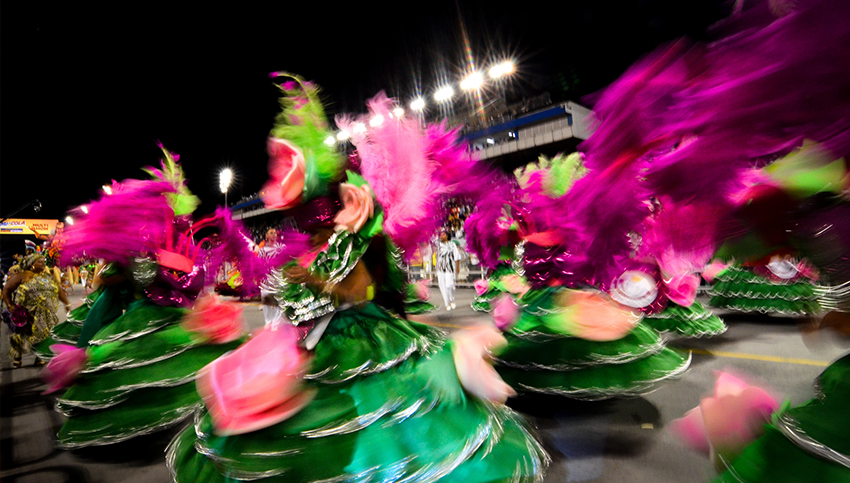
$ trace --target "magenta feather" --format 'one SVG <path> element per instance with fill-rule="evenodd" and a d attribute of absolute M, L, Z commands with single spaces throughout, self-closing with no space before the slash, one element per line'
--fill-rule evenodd
<path fill-rule="evenodd" d="M 411 257 L 419 245 L 431 239 L 443 223 L 443 203 L 446 198 L 475 195 L 487 188 L 488 173 L 457 140 L 457 130 L 450 130 L 444 124 L 431 126 L 424 132 L 416 119 L 402 119 L 391 116 L 392 101 L 382 93 L 368 102 L 369 114 L 365 116 L 337 118 L 337 125 L 353 134 L 352 139 L 360 157 L 362 175 L 368 182 L 385 214 L 384 228 L 406 257 Z M 354 126 L 358 122 L 367 123 L 378 116 L 383 118 L 383 124 L 369 127 L 367 131 L 358 133 Z"/>
<path fill-rule="evenodd" d="M 164 194 L 176 192 L 170 182 L 154 181 L 143 181 L 130 179 L 120 183 L 113 182 L 113 194 L 109 195 L 104 194 L 99 200 L 88 205 L 88 213 L 83 213 L 80 209 L 74 210 L 75 224 L 66 227 L 63 236 L 62 263 L 70 265 L 84 258 L 97 258 L 127 266 L 135 256 L 153 256 L 158 248 L 166 247 L 168 233 L 174 218 L 173 210 L 169 206 Z"/>
<path fill-rule="evenodd" d="M 298 257 L 310 249 L 309 236 L 293 230 L 281 231 L 279 248 L 268 258 L 259 257 L 253 250 L 253 242 L 244 226 L 240 220 L 232 218 L 232 214 L 227 208 L 219 208 L 216 212 L 213 220 L 202 221 L 197 224 L 207 225 L 211 224 L 217 228 L 218 240 L 213 248 L 208 252 L 206 262 L 210 273 L 216 273 L 221 266 L 228 262 L 236 262 L 243 279 L 242 293 L 248 296 L 259 293 L 259 284 L 270 271 Z"/>

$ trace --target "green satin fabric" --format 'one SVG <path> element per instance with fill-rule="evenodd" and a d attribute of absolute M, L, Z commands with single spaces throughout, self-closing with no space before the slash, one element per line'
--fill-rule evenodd
<path fill-rule="evenodd" d="M 687 337 L 702 337 L 719 335 L 726 331 L 727 327 L 721 319 L 703 306 L 700 302 L 696 301 L 688 308 L 669 301 L 667 307 L 661 313 L 645 316 L 644 322 L 657 331 L 673 333 Z"/>
<path fill-rule="evenodd" d="M 468 396 L 459 383 L 449 347 L 436 329 L 399 319 L 373 304 L 336 313 L 317 347 L 307 383 L 317 391 L 315 399 L 292 418 L 267 428 L 241 435 L 217 436 L 206 414 L 176 439 L 169 450 L 169 464 L 178 482 L 216 482 L 239 478 L 260 479 L 265 482 L 310 482 L 331 479 L 342 481 L 400 481 L 421 482 L 438 480 L 471 482 L 528 481 L 541 477 L 548 458 L 514 412 L 503 406 L 495 407 Z"/>
<path fill-rule="evenodd" d="M 528 291 L 519 301 L 522 305 L 520 319 L 504 334 L 509 344 L 498 356 L 496 368 L 504 380 L 516 390 L 557 394 L 580 399 L 601 399 L 624 395 L 637 395 L 656 388 L 660 382 L 683 375 L 689 365 L 689 357 L 666 347 L 658 332 L 644 322 L 638 323 L 632 331 L 620 339 L 611 341 L 591 341 L 574 337 L 549 324 L 547 315 L 559 310 L 554 298 L 564 287 L 548 287 Z"/>
<path fill-rule="evenodd" d="M 243 342 L 239 340 L 226 344 L 204 344 L 180 326 L 185 309 L 158 306 L 147 300 L 139 300 L 130 304 L 126 312 L 94 335 L 87 349 L 88 362 L 74 384 L 57 399 L 56 409 L 70 417 L 59 432 L 57 443 L 60 447 L 70 448 L 113 443 L 158 430 L 178 422 L 189 416 L 201 403 L 194 386 L 194 380 L 198 370 Z"/>
<path fill-rule="evenodd" d="M 709 303 L 712 307 L 725 308 L 747 312 L 773 313 L 792 316 L 798 316 L 816 313 L 822 310 L 818 301 L 818 295 L 815 285 L 805 280 L 800 280 L 790 283 L 778 283 L 755 274 L 750 271 L 740 267 L 732 266 L 719 273 L 710 292 L 712 297 Z"/>
<path fill-rule="evenodd" d="M 100 295 L 92 305 L 85 319 L 76 345 L 79 349 L 87 347 L 89 343 L 101 329 L 122 315 L 132 295 L 131 285 L 122 283 L 117 285 L 104 287 Z"/>

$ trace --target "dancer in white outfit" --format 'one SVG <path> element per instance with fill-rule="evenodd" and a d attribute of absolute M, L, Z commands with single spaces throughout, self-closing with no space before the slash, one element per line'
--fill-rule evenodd
<path fill-rule="evenodd" d="M 455 278 L 459 270 L 459 261 L 461 257 L 456 244 L 448 240 L 448 234 L 444 231 L 440 235 L 439 242 L 437 246 L 437 274 L 439 287 L 447 310 L 451 310 L 455 308 Z"/>

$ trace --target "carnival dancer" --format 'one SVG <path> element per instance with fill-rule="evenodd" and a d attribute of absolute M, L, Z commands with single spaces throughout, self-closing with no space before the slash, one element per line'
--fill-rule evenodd
<path fill-rule="evenodd" d="M 637 225 L 647 214 L 644 201 L 637 186 L 638 178 L 630 172 L 600 175 L 584 169 L 582 155 L 576 154 L 555 160 L 552 165 L 523 172 L 515 183 L 506 183 L 479 202 L 477 211 L 467 220 L 466 229 L 472 248 L 483 262 L 492 267 L 498 266 L 500 255 L 513 245 L 522 247 L 522 273 L 503 275 L 499 281 L 509 294 L 491 303 L 496 324 L 504 329 L 508 344 L 495 361 L 500 375 L 520 392 L 537 392 L 590 400 L 641 394 L 683 374 L 689 366 L 690 358 L 668 348 L 665 340 L 643 320 L 642 313 L 633 305 L 624 305 L 609 295 L 610 281 L 630 267 L 629 256 L 633 249 L 629 242 L 630 224 Z M 606 190 L 617 191 L 618 197 L 596 197 Z M 642 302 L 649 294 L 641 293 Z"/>
<path fill-rule="evenodd" d="M 313 230 L 313 244 L 320 249 L 284 271 L 285 290 L 308 290 L 317 309 L 329 301 L 331 310 L 308 321 L 293 318 L 297 330 L 287 323 L 262 330 L 240 349 L 208 366 L 198 385 L 207 406 L 193 426 L 177 437 L 169 448 L 168 461 L 176 482 L 221 482 L 232 478 L 290 482 L 326 480 L 398 481 L 425 482 L 444 478 L 460 481 L 534 481 L 541 478 L 547 458 L 519 417 L 502 404 L 509 391 L 497 378 L 472 384 L 464 360 L 487 372 L 481 352 L 487 344 L 470 344 L 479 335 L 495 333 L 483 329 L 447 342 L 439 330 L 395 316 L 376 302 L 381 292 L 401 289 L 402 282 L 390 261 L 393 244 L 414 249 L 404 253 L 412 257 L 421 234 L 387 240 L 417 219 L 388 202 L 411 182 L 395 183 L 371 175 L 392 164 L 403 174 L 425 165 L 409 166 L 395 154 L 423 153 L 423 137 L 417 126 L 405 121 L 397 126 L 386 126 L 354 140 L 361 156 L 363 177 L 351 171 L 339 187 L 343 210 L 334 213 L 334 228 Z M 343 158 L 322 143 L 329 127 L 317 99 L 317 86 L 297 78 L 282 84 L 284 110 L 268 142 L 271 180 L 262 190 L 267 206 L 281 208 L 302 204 L 326 192 L 342 175 Z M 377 101 L 372 112 L 387 113 L 388 101 Z M 448 134 L 439 130 L 431 134 L 446 142 Z M 307 334 L 296 344 L 301 328 Z M 422 205 L 415 216 L 426 214 Z"/>
<path fill-rule="evenodd" d="M 850 73 L 850 10 L 843 1 L 814 0 L 797 2 L 740 2 L 733 17 L 715 30 L 724 36 L 706 45 L 689 46 L 683 40 L 639 62 L 600 97 L 600 125 L 589 148 L 598 152 L 622 152 L 626 149 L 652 155 L 643 172 L 647 184 L 668 194 L 676 203 L 711 202 L 725 213 L 718 230 L 723 245 L 719 251 L 725 261 L 742 264 L 773 261 L 777 272 L 791 275 L 800 268 L 795 262 L 803 258 L 816 268 L 827 293 L 817 301 L 821 309 L 805 308 L 806 315 L 821 319 L 822 308 L 838 307 L 820 320 L 818 325 L 846 330 L 847 286 L 850 281 L 850 213 L 847 198 L 847 157 L 850 153 L 850 103 L 847 96 Z M 845 409 L 850 395 L 850 359 L 843 357 L 831 364 L 816 380 L 815 399 L 794 408 L 738 378 L 720 375 L 714 394 L 673 426 L 695 447 L 713 459 L 721 482 L 850 481 L 850 422 Z M 788 287 L 762 287 L 757 292 L 787 295 Z M 749 304 L 767 306 L 769 297 L 749 297 Z M 624 161 L 612 155 L 609 168 Z M 784 258 L 791 247 L 794 258 Z"/>
<path fill-rule="evenodd" d="M 243 337 L 241 309 L 211 297 L 198 297 L 204 286 L 205 266 L 217 267 L 231 243 L 244 244 L 243 251 L 251 253 L 240 234 L 230 228 L 226 211 L 214 218 L 224 226 L 219 231 L 225 242 L 206 250 L 194 242 L 194 234 L 213 223 L 207 219 L 193 225 L 188 216 L 199 202 L 187 189 L 176 157 L 164 149 L 163 169 L 147 168 L 153 180 L 127 180 L 113 183 L 112 193 L 88 205 L 88 213 L 76 213 L 77 222 L 65 231 L 63 261 L 69 265 L 80 256 L 101 258 L 113 267 L 100 274 L 104 289 L 87 314 L 75 346 L 58 344 L 51 347 L 57 354 L 43 372 L 49 392 L 67 389 L 57 397 L 56 409 L 69 417 L 58 433 L 57 445 L 63 449 L 115 443 L 177 424 L 193 413 L 201 401 L 194 388 L 195 375 L 200 368 L 240 344 Z"/>

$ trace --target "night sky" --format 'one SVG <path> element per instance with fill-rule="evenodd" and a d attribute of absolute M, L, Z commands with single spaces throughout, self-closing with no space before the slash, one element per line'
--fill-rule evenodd
<path fill-rule="evenodd" d="M 438 0 L 426 3 L 394 2 L 356 2 L 337 8 L 330 2 L 265 2 L 254 7 L 205 4 L 194 8 L 154 2 L 122 2 L 95 8 L 67 1 L 50 7 L 40 2 L 4 2 L 0 11 L 0 137 L 0 215 L 5 216 L 30 199 L 38 198 L 44 207 L 39 214 L 25 209 L 18 217 L 63 219 L 68 210 L 98 196 L 98 188 L 112 179 L 143 178 L 142 166 L 159 164 L 158 140 L 180 156 L 191 190 L 204 201 L 196 215 L 208 214 L 225 201 L 218 189 L 218 171 L 230 165 L 238 177 L 229 194 L 229 202 L 255 193 L 266 179 L 265 139 L 278 108 L 277 91 L 267 74 L 278 69 L 299 74 L 322 85 L 330 114 L 365 111 L 364 101 L 382 90 L 408 104 L 417 83 L 430 92 L 441 75 L 458 81 L 466 61 L 462 30 L 466 29 L 471 53 L 480 69 L 491 59 L 508 56 L 519 65 L 508 94 L 514 99 L 549 92 L 554 100 L 577 100 L 606 86 L 638 58 L 662 44 L 683 36 L 702 39 L 708 26 L 727 15 L 731 8 L 719 0 L 564 1 L 460 2 Z"/>

